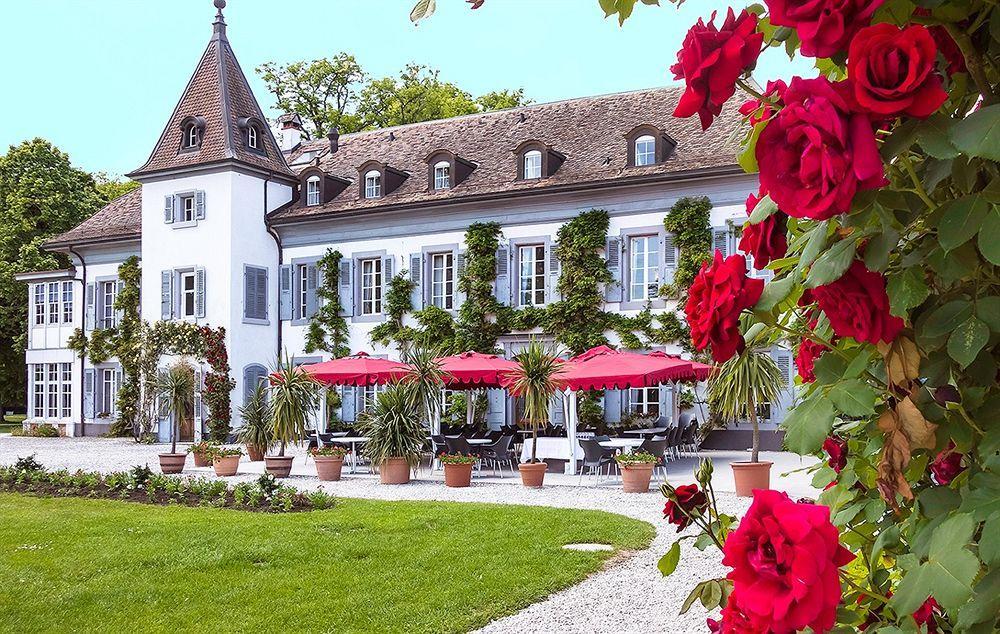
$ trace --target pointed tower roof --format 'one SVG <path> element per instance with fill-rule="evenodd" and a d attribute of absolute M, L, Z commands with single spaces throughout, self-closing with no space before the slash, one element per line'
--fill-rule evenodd
<path fill-rule="evenodd" d="M 295 175 L 288 166 L 242 71 L 226 35 L 226 25 L 222 11 L 226 4 L 225 0 L 213 0 L 218 10 L 213 25 L 213 34 L 200 60 L 147 162 L 128 176 L 135 178 L 162 172 L 184 170 L 196 167 L 231 162 L 294 179 Z M 199 143 L 192 147 L 186 147 L 186 130 L 191 123 L 199 127 Z M 247 126 L 255 126 L 260 149 L 252 149 L 247 142 Z"/>

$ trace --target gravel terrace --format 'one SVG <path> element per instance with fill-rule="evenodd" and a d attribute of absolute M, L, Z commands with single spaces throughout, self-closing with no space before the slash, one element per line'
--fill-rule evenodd
<path fill-rule="evenodd" d="M 420 474 L 420 479 L 404 486 L 383 486 L 370 474 L 345 474 L 341 482 L 321 483 L 314 477 L 314 467 L 298 458 L 288 483 L 305 490 L 321 488 L 337 496 L 391 500 L 469 501 L 603 510 L 648 521 L 658 529 L 650 549 L 614 560 L 605 570 L 518 613 L 489 624 L 481 632 L 704 632 L 706 613 L 697 602 L 686 615 L 678 615 L 681 604 L 698 581 L 726 574 L 717 552 L 700 553 L 685 541 L 679 566 L 669 578 L 662 578 L 655 565 L 676 537 L 674 527 L 662 521 L 663 498 L 657 493 L 625 494 L 616 481 L 596 487 L 589 476 L 580 487 L 576 477 L 547 473 L 545 489 L 533 490 L 522 487 L 516 477 L 478 477 L 468 489 L 444 488 L 439 475 Z M 138 464 L 155 465 L 164 445 L 139 445 L 127 440 L 82 438 L 40 439 L 0 435 L 0 464 L 10 464 L 18 457 L 34 454 L 45 467 L 107 471 L 124 470 Z M 773 461 L 772 487 L 786 491 L 794 497 L 819 495 L 804 473 L 786 473 L 812 463 L 790 454 L 766 453 L 760 458 Z M 702 452 L 714 460 L 720 510 L 741 516 L 750 500 L 735 497 L 728 462 L 746 457 L 742 452 Z M 693 482 L 694 457 L 670 463 L 667 476 L 673 485 Z M 240 474 L 231 480 L 251 479 L 263 471 L 263 463 L 249 463 L 244 456 Z M 212 468 L 194 469 L 189 459 L 185 474 L 213 476 Z"/>

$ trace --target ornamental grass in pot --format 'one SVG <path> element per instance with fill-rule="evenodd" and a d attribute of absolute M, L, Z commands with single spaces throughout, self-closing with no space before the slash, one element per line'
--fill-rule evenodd
<path fill-rule="evenodd" d="M 439 457 L 440 462 L 443 464 L 445 477 L 445 485 L 449 487 L 462 488 L 471 486 L 472 471 L 477 461 L 477 456 L 456 453 L 452 454 L 448 453 L 442 453 Z"/>
<path fill-rule="evenodd" d="M 657 457 L 645 451 L 637 451 L 630 453 L 622 453 L 615 456 L 621 472 L 624 493 L 641 493 L 648 492 L 653 471 L 658 461 Z"/>
<path fill-rule="evenodd" d="M 237 440 L 245 445 L 250 461 L 261 461 L 274 444 L 272 416 L 271 408 L 267 398 L 267 392 L 264 384 L 257 384 L 244 404 L 239 410 L 242 420 L 242 425 L 237 433 Z"/>
<path fill-rule="evenodd" d="M 306 436 L 306 423 L 310 415 L 317 407 L 320 384 L 312 375 L 298 369 L 286 354 L 284 361 L 280 361 L 270 375 L 269 387 L 271 414 L 271 427 L 274 444 L 280 447 L 278 455 L 265 455 L 265 470 L 276 477 L 287 477 L 291 469 L 293 457 L 284 455 L 288 444 L 297 444 Z"/>
<path fill-rule="evenodd" d="M 189 364 L 183 361 L 178 361 L 166 371 L 159 374 L 156 384 L 156 389 L 159 396 L 166 405 L 168 415 L 170 422 L 170 433 L 171 449 L 169 453 L 159 453 L 159 459 L 161 470 L 164 474 L 175 474 L 182 473 L 186 459 L 186 453 L 177 453 L 177 442 L 180 421 L 193 407 L 195 383 L 194 370 Z"/>
<path fill-rule="evenodd" d="M 397 383 L 379 392 L 372 407 L 361 416 L 357 427 L 359 434 L 368 438 L 364 450 L 373 465 L 379 469 L 381 484 L 404 484 L 410 482 L 410 471 L 418 465 L 427 431 L 420 422 L 418 410 L 414 405 L 413 383 Z"/>
<path fill-rule="evenodd" d="M 532 431 L 532 448 L 529 462 L 520 464 L 519 468 L 523 486 L 537 488 L 543 486 L 547 464 L 537 459 L 538 430 L 547 423 L 549 418 L 549 407 L 552 397 L 563 388 L 561 361 L 555 352 L 550 350 L 540 342 L 532 340 L 525 349 L 513 358 L 520 366 L 505 377 L 506 386 L 512 395 L 524 398 L 524 415 L 520 425 Z"/>
<path fill-rule="evenodd" d="M 345 457 L 350 451 L 344 447 L 335 445 L 328 445 L 311 449 L 309 453 L 313 457 L 316 467 L 318 479 L 321 481 L 338 481 L 341 479 L 342 469 Z"/>
<path fill-rule="evenodd" d="M 212 464 L 210 455 L 212 449 L 217 445 L 211 441 L 202 441 L 193 444 L 188 448 L 187 452 L 192 455 L 195 467 L 207 467 Z"/>
<path fill-rule="evenodd" d="M 216 475 L 222 477 L 233 476 L 237 474 L 240 460 L 243 454 L 242 448 L 234 447 L 230 447 L 214 446 L 210 451 L 213 467 Z"/>
<path fill-rule="evenodd" d="M 744 350 L 720 365 L 710 378 L 708 386 L 708 400 L 710 411 L 727 421 L 749 420 L 752 428 L 752 444 L 750 461 L 731 462 L 737 496 L 750 497 L 755 489 L 769 489 L 771 461 L 759 461 L 760 436 L 757 406 L 763 403 L 776 402 L 784 385 L 784 378 L 775 361 L 764 348 L 763 342 L 757 341 L 754 334 L 762 331 L 755 327 L 746 334 L 747 345 Z"/>

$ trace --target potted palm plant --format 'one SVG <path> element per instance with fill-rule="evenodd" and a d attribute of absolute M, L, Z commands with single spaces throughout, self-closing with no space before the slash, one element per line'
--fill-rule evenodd
<path fill-rule="evenodd" d="M 306 423 L 310 414 L 317 406 L 320 385 L 313 376 L 298 369 L 286 354 L 284 361 L 279 361 L 276 368 L 271 372 L 269 386 L 273 442 L 280 447 L 278 455 L 265 455 L 265 470 L 276 477 L 287 477 L 291 469 L 293 457 L 284 455 L 288 444 L 297 444 L 306 434 Z"/>
<path fill-rule="evenodd" d="M 615 458 L 621 470 L 623 489 L 625 493 L 640 493 L 648 491 L 653 470 L 658 460 L 656 456 L 644 451 L 634 451 L 636 452 L 617 454 Z"/>
<path fill-rule="evenodd" d="M 216 446 L 210 449 L 210 453 L 214 470 L 217 476 L 224 477 L 237 475 L 238 467 L 243 451 L 237 447 L 228 447 Z"/>
<path fill-rule="evenodd" d="M 171 449 L 169 453 L 159 453 L 159 459 L 161 470 L 164 474 L 182 473 L 186 459 L 186 453 L 177 453 L 177 445 L 178 429 L 180 421 L 193 406 L 195 381 L 193 368 L 185 362 L 179 361 L 159 375 L 156 385 L 157 392 L 165 404 L 170 422 L 170 433 Z"/>
<path fill-rule="evenodd" d="M 361 416 L 357 427 L 360 434 L 368 438 L 364 450 L 374 466 L 378 467 L 381 483 L 386 484 L 404 484 L 409 482 L 411 469 L 419 463 L 426 433 L 415 407 L 414 387 L 412 383 L 398 383 L 383 390 L 378 395 L 373 406 Z"/>
<path fill-rule="evenodd" d="M 537 459 L 538 430 L 548 422 L 550 400 L 564 386 L 561 377 L 561 361 L 555 353 L 539 342 L 531 341 L 527 347 L 514 358 L 520 366 L 506 377 L 507 388 L 513 395 L 524 399 L 524 416 L 520 424 L 524 427 L 532 431 L 532 448 L 529 462 L 520 464 L 519 469 L 524 486 L 537 488 L 543 485 L 547 464 Z"/>
<path fill-rule="evenodd" d="M 775 402 L 784 384 L 782 373 L 773 359 L 751 332 L 747 332 L 747 348 L 718 367 L 710 378 L 708 386 L 708 401 L 710 410 L 725 421 L 749 420 L 752 428 L 752 444 L 750 461 L 732 462 L 736 494 L 743 497 L 750 497 L 754 489 L 769 489 L 771 461 L 759 461 L 760 435 L 757 408 L 762 403 Z"/>
<path fill-rule="evenodd" d="M 341 446 L 333 445 L 328 445 L 311 449 L 309 453 L 313 457 L 316 467 L 318 479 L 321 481 L 340 481 L 344 459 L 349 450 Z"/>
<path fill-rule="evenodd" d="M 263 384 L 258 384 L 244 404 L 239 410 L 242 420 L 242 425 L 237 434 L 238 441 L 246 446 L 247 451 L 250 461 L 261 461 L 273 445 L 273 438 L 271 414 L 271 408 L 267 398 L 267 392 Z"/>
<path fill-rule="evenodd" d="M 448 376 L 437 359 L 442 352 L 436 348 L 425 346 L 411 346 L 403 350 L 403 362 L 409 365 L 410 369 L 401 381 L 410 387 L 410 394 L 414 407 L 419 414 L 422 423 L 429 431 L 439 416 L 443 399 L 443 387 Z"/>

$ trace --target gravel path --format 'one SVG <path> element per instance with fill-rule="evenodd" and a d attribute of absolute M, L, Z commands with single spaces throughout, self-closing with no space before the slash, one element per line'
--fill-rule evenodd
<path fill-rule="evenodd" d="M 700 553 L 685 541 L 679 566 L 669 578 L 662 578 L 655 564 L 676 538 L 675 528 L 662 520 L 663 499 L 658 493 L 626 494 L 616 486 L 575 486 L 576 478 L 555 476 L 549 479 L 558 483 L 540 490 L 525 489 L 512 479 L 477 478 L 469 489 L 450 489 L 421 473 L 421 479 L 404 486 L 382 486 L 371 475 L 351 475 L 337 483 L 321 483 L 314 477 L 311 463 L 306 467 L 298 457 L 289 483 L 306 490 L 321 488 L 337 496 L 389 500 L 421 500 L 500 503 L 603 510 L 647 521 L 658 529 L 650 548 L 614 562 L 604 570 L 513 615 L 491 623 L 480 631 L 492 633 L 503 632 L 704 632 L 706 613 L 698 603 L 685 615 L 678 615 L 681 605 L 696 582 L 726 574 L 717 552 Z M 155 465 L 162 445 L 139 445 L 123 439 L 37 439 L 0 436 L 0 464 L 9 464 L 18 457 L 33 454 L 47 467 L 106 471 L 123 470 L 137 464 Z M 802 465 L 785 454 L 772 454 L 765 457 L 775 461 L 773 487 L 786 489 L 793 495 L 815 495 L 802 474 L 783 477 L 779 474 Z M 721 491 L 718 495 L 721 511 L 741 515 L 750 502 Z M 691 461 L 677 463 L 686 471 L 667 474 L 674 485 L 692 481 Z M 248 463 L 244 457 L 238 479 L 253 479 L 262 469 L 261 463 Z M 187 468 L 186 473 L 211 476 L 213 470 Z M 729 472 L 718 460 L 732 456 L 716 456 L 716 474 Z"/>

